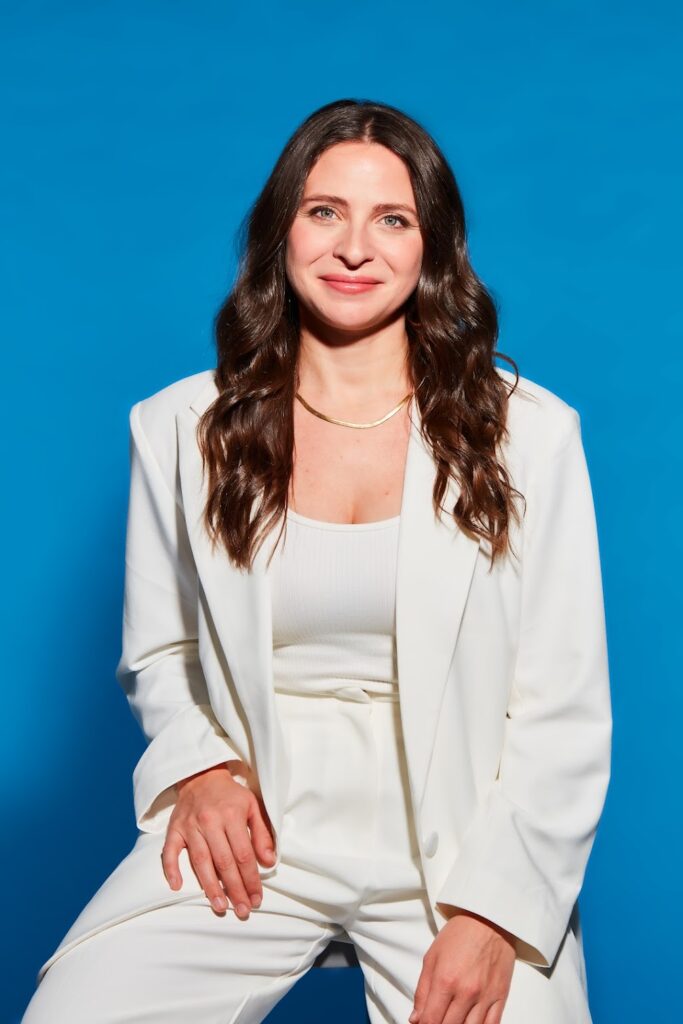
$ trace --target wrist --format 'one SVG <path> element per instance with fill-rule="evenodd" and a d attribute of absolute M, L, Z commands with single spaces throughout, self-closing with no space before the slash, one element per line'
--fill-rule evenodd
<path fill-rule="evenodd" d="M 202 776 L 206 775 L 212 771 L 221 770 L 227 771 L 227 763 L 221 763 L 212 766 L 176 782 L 176 789 L 179 791 L 189 782 Z"/>

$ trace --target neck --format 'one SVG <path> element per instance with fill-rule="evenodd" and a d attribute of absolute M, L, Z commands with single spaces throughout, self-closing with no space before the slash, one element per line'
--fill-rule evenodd
<path fill-rule="evenodd" d="M 396 403 L 412 390 L 408 359 L 408 340 L 403 319 L 370 332 L 354 334 L 337 332 L 332 336 L 326 331 L 324 336 L 302 323 L 297 368 L 297 389 L 308 402 L 345 410 L 351 419 L 354 409 L 362 414 L 369 410 L 382 408 Z"/>

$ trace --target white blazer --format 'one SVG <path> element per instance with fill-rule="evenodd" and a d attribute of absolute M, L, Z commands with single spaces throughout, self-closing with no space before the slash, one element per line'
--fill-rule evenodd
<path fill-rule="evenodd" d="M 506 462 L 513 483 L 527 498 L 526 518 L 510 537 L 520 560 L 510 556 L 489 571 L 488 544 L 468 538 L 447 515 L 438 521 L 432 510 L 433 459 L 420 434 L 418 405 L 411 400 L 411 427 L 401 504 L 396 591 L 397 654 L 400 702 L 413 811 L 431 909 L 439 929 L 447 922 L 439 904 L 465 908 L 493 921 L 516 936 L 517 956 L 531 964 L 552 965 L 567 930 L 573 926 L 582 956 L 577 901 L 609 782 L 612 726 L 602 584 L 595 514 L 577 411 L 552 392 L 521 376 L 509 405 Z M 207 492 L 195 433 L 200 417 L 218 394 L 210 369 L 178 381 L 134 405 L 130 412 L 131 465 L 122 654 L 115 674 L 149 743 L 133 774 L 136 821 L 141 833 L 164 833 L 176 797 L 175 782 L 229 758 L 241 758 L 255 770 L 276 837 L 276 864 L 258 869 L 263 878 L 275 871 L 290 770 L 273 694 L 271 613 L 266 563 L 271 537 L 260 549 L 251 572 L 236 570 L 221 547 L 213 553 L 202 519 Z M 42 972 L 61 951 L 110 920 L 150 907 L 141 885 L 138 893 L 109 886 L 113 896 L 77 922 Z M 184 898 L 160 883 L 157 904 Z M 452 481 L 443 506 L 452 509 L 459 491 Z M 500 375 L 511 384 L 514 375 L 499 368 Z"/>

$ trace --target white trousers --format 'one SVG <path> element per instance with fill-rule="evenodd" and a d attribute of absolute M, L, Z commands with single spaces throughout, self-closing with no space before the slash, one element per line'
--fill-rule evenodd
<path fill-rule="evenodd" d="M 311 966 L 317 954 L 345 930 L 353 941 L 365 981 L 371 1022 L 408 1022 L 423 956 L 437 932 L 431 921 L 410 809 L 410 795 L 403 756 L 398 703 L 359 692 L 356 699 L 275 692 L 279 713 L 292 745 L 292 779 L 280 843 L 282 858 L 277 870 L 262 879 L 263 900 L 244 922 L 230 908 L 216 914 L 194 875 L 185 849 L 179 862 L 186 898 L 137 914 L 87 937 L 57 958 L 40 981 L 22 1024 L 109 1024 L 138 1021 L 148 1024 L 258 1024 Z M 135 845 L 151 867 L 154 860 L 165 886 L 160 855 L 166 834 L 142 833 Z M 139 879 L 135 848 L 117 869 L 123 892 L 126 862 Z"/>
<path fill-rule="evenodd" d="M 222 915 L 213 910 L 192 870 L 186 848 L 180 855 L 183 890 L 174 894 L 164 879 L 160 856 L 166 832 L 140 834 L 130 853 L 116 868 L 85 908 L 91 920 L 101 916 L 100 926 L 66 948 L 48 967 L 28 1006 L 22 1024 L 133 1024 L 188 1024 L 258 1024 L 307 970 L 331 939 L 346 932 L 353 941 L 364 976 L 367 1007 L 372 1024 L 407 1024 L 424 955 L 438 932 L 429 908 L 413 824 L 398 702 L 371 696 L 351 688 L 347 698 L 276 693 L 278 712 L 291 745 L 292 778 L 280 841 L 281 860 L 275 872 L 262 878 L 263 901 L 247 920 L 239 920 L 231 906 Z M 517 960 L 502 1024 L 528 1024 L 529 1002 L 534 1008 L 534 1019 L 545 1024 L 590 1024 L 587 1006 L 577 1003 L 578 982 L 570 959 L 562 960 L 567 979 L 554 977 L 552 985 L 544 970 Z M 116 915 L 132 888 L 139 895 L 142 884 L 145 895 L 134 912 Z"/>

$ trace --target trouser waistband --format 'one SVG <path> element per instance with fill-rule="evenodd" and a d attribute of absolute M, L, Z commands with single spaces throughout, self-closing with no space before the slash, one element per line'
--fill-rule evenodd
<path fill-rule="evenodd" d="M 334 692 L 317 691 L 319 692 L 293 691 L 275 688 L 275 693 L 282 696 L 302 697 L 312 699 L 331 699 L 363 703 L 377 702 L 394 703 L 399 703 L 399 693 L 384 694 L 365 690 L 360 687 L 346 691 Z"/>

